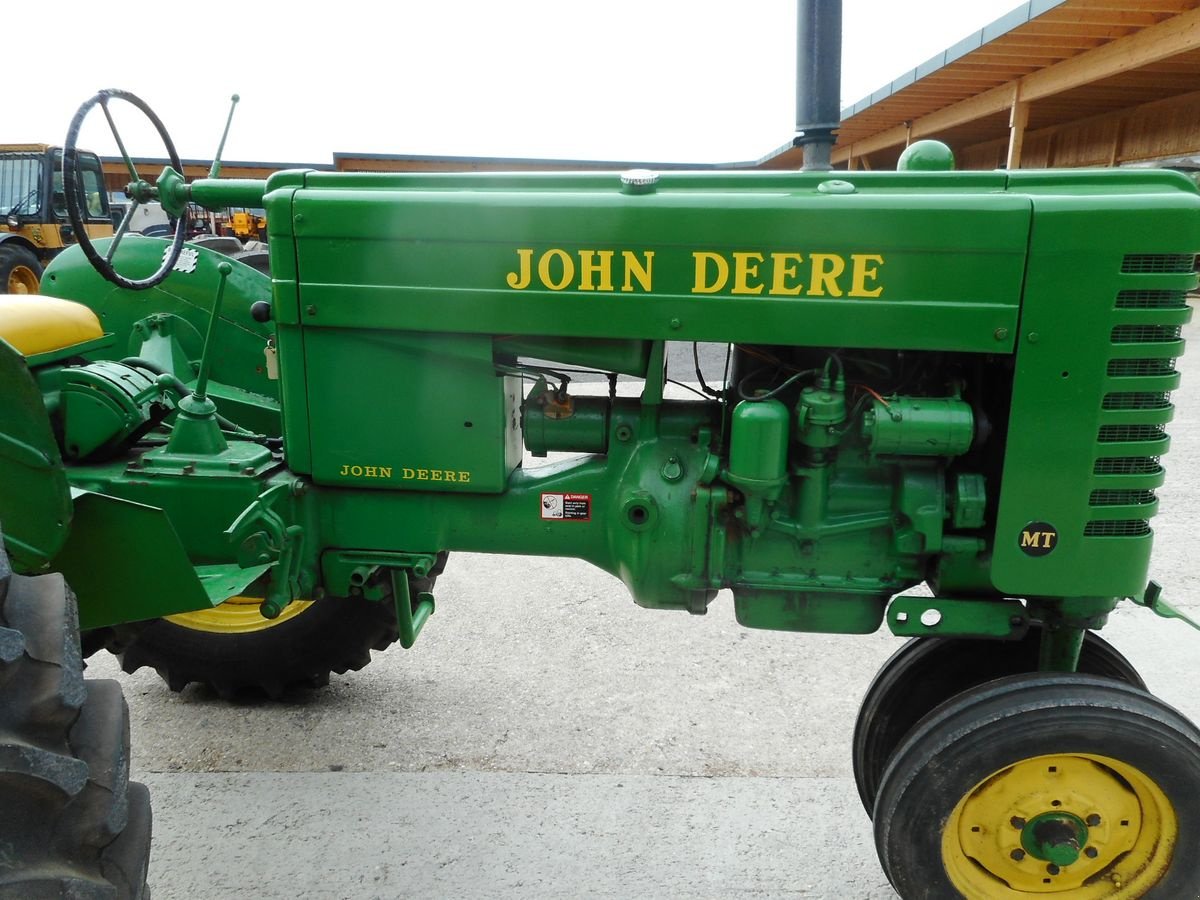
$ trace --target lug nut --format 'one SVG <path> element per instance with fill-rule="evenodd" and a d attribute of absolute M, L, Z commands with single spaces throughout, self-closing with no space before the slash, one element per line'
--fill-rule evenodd
<path fill-rule="evenodd" d="M 1097 814 L 1090 814 L 1086 820 L 1086 824 L 1090 827 L 1098 827 L 1101 823 L 1101 817 Z"/>
<path fill-rule="evenodd" d="M 1016 861 L 1020 861 L 1024 859 L 1026 855 L 1025 851 L 1021 849 L 1014 849 L 1010 855 L 1012 859 Z"/>
<path fill-rule="evenodd" d="M 1089 858 L 1094 859 L 1098 856 L 1098 850 L 1094 847 L 1087 847 L 1084 851 L 1085 855 Z"/>
<path fill-rule="evenodd" d="M 1010 821 L 1011 826 L 1016 829 L 1023 829 L 1026 824 L 1026 820 L 1020 817 L 1014 816 Z"/>

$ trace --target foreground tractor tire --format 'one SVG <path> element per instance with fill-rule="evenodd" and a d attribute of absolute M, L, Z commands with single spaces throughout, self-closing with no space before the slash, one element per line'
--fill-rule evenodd
<path fill-rule="evenodd" d="M 328 684 L 330 675 L 361 669 L 371 661 L 370 650 L 384 650 L 398 639 L 395 605 L 389 597 L 375 602 L 357 598 L 325 597 L 317 601 L 293 601 L 276 620 L 264 619 L 258 612 L 261 597 L 236 597 L 217 607 L 156 620 L 137 631 L 133 638 L 114 648 L 126 672 L 132 673 L 144 666 L 155 669 L 172 691 L 180 691 L 193 681 L 208 686 L 223 699 L 232 699 L 240 693 L 264 693 L 274 700 L 291 688 L 318 687 Z M 412 593 L 431 591 L 445 564 L 446 554 L 442 554 L 436 567 L 426 578 L 409 578 Z"/>
<path fill-rule="evenodd" d="M 0 293 L 17 294 L 36 294 L 39 290 L 42 267 L 35 255 L 25 247 L 10 241 L 0 245 Z"/>
<path fill-rule="evenodd" d="M 913 727 L 931 710 L 960 692 L 998 678 L 1037 671 L 1042 630 L 1036 626 L 1020 641 L 991 641 L 957 638 L 915 638 L 906 642 L 884 663 L 872 682 L 859 709 L 852 745 L 853 770 L 859 794 L 868 815 L 872 813 L 882 776 L 893 753 Z M 1145 691 L 1145 684 L 1131 663 L 1113 646 L 1092 632 L 1087 632 L 1082 646 L 1077 669 L 1080 674 L 1107 676 Z"/>
<path fill-rule="evenodd" d="M 963 896 L 972 900 L 995 900 L 1055 896 L 1125 900 L 1147 896 L 1179 898 L 1200 896 L 1200 867 L 1196 866 L 1194 834 L 1200 833 L 1200 730 L 1172 708 L 1135 687 L 1095 676 L 1033 674 L 1003 678 L 955 696 L 926 717 L 901 745 L 884 775 L 873 815 L 877 850 L 888 878 L 904 900 Z"/>
<path fill-rule="evenodd" d="M 61 576 L 24 577 L 12 575 L 0 544 L 0 811 L 0 898 L 148 898 L 146 882 L 150 848 L 151 816 L 149 792 L 143 785 L 129 782 L 129 718 L 119 683 L 109 680 L 83 680 L 76 603 Z"/>

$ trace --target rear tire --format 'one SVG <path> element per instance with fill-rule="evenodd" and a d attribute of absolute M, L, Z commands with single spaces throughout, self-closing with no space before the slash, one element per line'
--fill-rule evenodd
<path fill-rule="evenodd" d="M 24 246 L 8 241 L 0 245 L 0 293 L 17 294 L 38 294 L 43 269 L 34 253 Z"/>
<path fill-rule="evenodd" d="M 109 646 L 120 657 L 124 671 L 132 673 L 145 666 L 155 669 L 171 690 L 178 692 L 191 683 L 205 684 L 225 700 L 246 693 L 260 693 L 277 700 L 289 689 L 319 687 L 328 684 L 330 675 L 360 670 L 371 661 L 371 650 L 384 650 L 399 638 L 395 607 L 390 597 L 375 601 L 328 596 L 312 602 L 297 601 L 285 608 L 281 617 L 270 621 L 257 614 L 257 600 L 247 603 L 238 597 L 213 609 L 152 621 L 120 646 Z M 412 594 L 432 590 L 448 556 L 444 552 L 427 578 L 409 577 Z"/>
<path fill-rule="evenodd" d="M 0 544 L 0 810 L 0 897 L 146 898 L 151 826 L 150 798 L 146 787 L 128 781 L 130 744 L 128 711 L 118 682 L 106 680 L 83 681 L 76 602 L 60 575 L 29 577 L 12 575 Z"/>

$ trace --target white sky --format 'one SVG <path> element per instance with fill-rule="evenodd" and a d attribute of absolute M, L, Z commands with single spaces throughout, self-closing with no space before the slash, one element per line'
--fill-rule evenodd
<path fill-rule="evenodd" d="M 211 4 L 1 0 L 0 53 L 9 86 L 0 99 L 0 142 L 61 143 L 77 105 L 102 87 L 118 87 L 137 93 L 161 116 L 183 158 L 210 158 L 216 149 L 232 92 L 242 96 L 224 155 L 228 160 L 327 163 L 339 152 L 698 162 L 727 162 L 758 158 L 790 140 L 794 131 L 795 0 L 606 0 L 592 4 L 562 0 L 451 0 L 370 4 L 355 0 L 309 5 L 260 0 Z M 843 105 L 856 101 L 1018 5 L 1016 0 L 844 0 Z M 136 156 L 165 156 L 156 138 L 127 116 L 117 119 L 129 151 Z M 89 120 L 81 144 L 106 155 L 117 152 L 98 109 Z"/>

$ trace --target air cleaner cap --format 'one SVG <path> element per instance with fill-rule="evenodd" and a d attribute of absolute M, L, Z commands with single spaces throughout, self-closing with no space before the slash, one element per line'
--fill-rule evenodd
<path fill-rule="evenodd" d="M 622 192 L 628 194 L 647 194 L 655 192 L 659 176 L 656 172 L 646 169 L 631 169 L 621 173 Z"/>
<path fill-rule="evenodd" d="M 953 153 L 949 146 L 940 141 L 926 139 L 917 141 L 905 149 L 898 160 L 897 171 L 950 171 L 956 167 Z"/>

